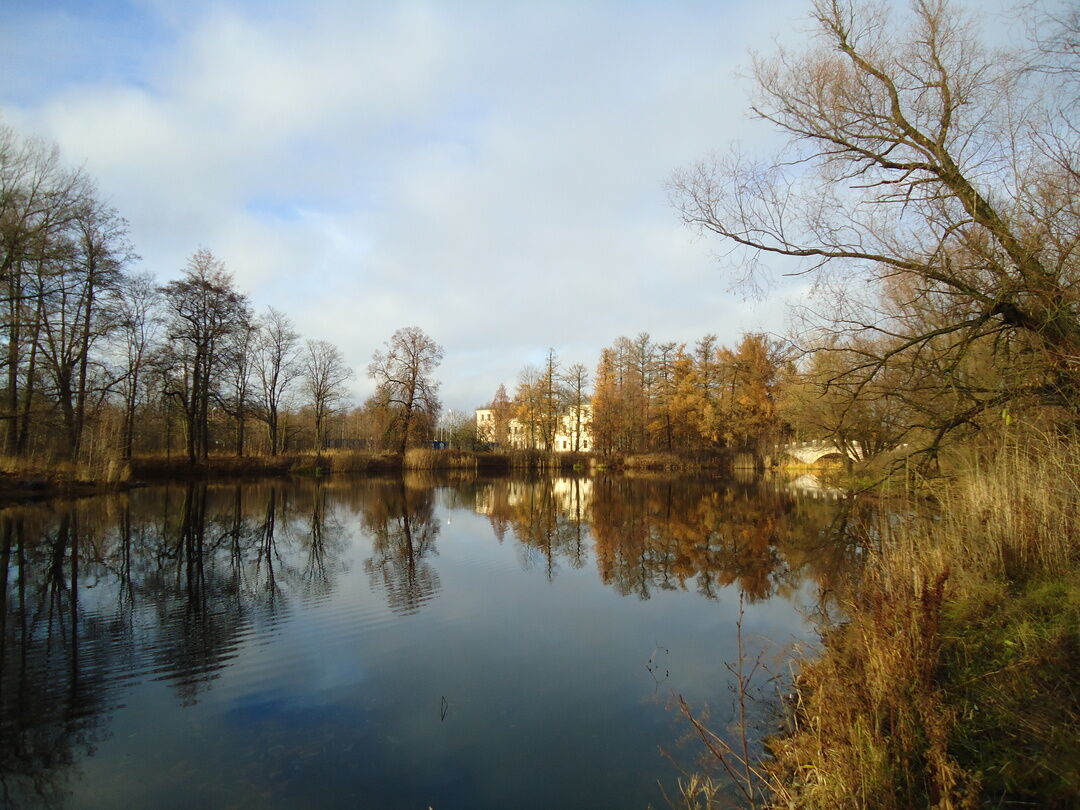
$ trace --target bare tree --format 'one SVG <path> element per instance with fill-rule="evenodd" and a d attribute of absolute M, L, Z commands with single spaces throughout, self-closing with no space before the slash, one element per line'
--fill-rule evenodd
<path fill-rule="evenodd" d="M 550 451 L 555 449 L 556 437 L 564 411 L 565 393 L 561 380 L 561 371 L 558 358 L 554 348 L 549 348 L 544 365 L 540 372 L 536 394 L 538 406 L 536 413 L 541 441 L 544 448 Z"/>
<path fill-rule="evenodd" d="M 223 348 L 224 360 L 223 384 L 218 396 L 218 404 L 234 421 L 234 452 L 239 457 L 243 457 L 246 450 L 246 425 L 254 407 L 252 390 L 254 369 L 258 344 L 259 326 L 245 319 L 227 339 Z"/>
<path fill-rule="evenodd" d="M 5 367 L 6 383 L 1 416 L 6 423 L 5 450 L 10 454 L 24 454 L 29 436 L 44 303 L 42 296 L 52 290 L 51 275 L 59 260 L 70 259 L 72 252 L 70 231 L 77 208 L 91 195 L 88 179 L 82 172 L 68 170 L 62 165 L 57 147 L 34 139 L 22 140 L 8 126 L 0 125 L 0 304 L 3 308 L 0 324 L 4 349 L 0 364 Z"/>
<path fill-rule="evenodd" d="M 78 454 L 86 421 L 90 391 L 91 347 L 115 325 L 108 306 L 102 306 L 103 299 L 115 299 L 119 293 L 124 268 L 135 256 L 127 236 L 127 222 L 114 210 L 97 201 L 92 184 L 86 182 L 82 199 L 72 206 L 67 232 L 54 235 L 51 259 L 38 265 L 45 275 L 39 275 L 39 290 L 44 299 L 37 320 L 41 333 L 40 352 L 61 414 L 67 453 L 73 458 Z"/>
<path fill-rule="evenodd" d="M 315 450 L 321 453 L 325 447 L 325 421 L 333 412 L 346 395 L 346 385 L 353 375 L 352 369 L 348 367 L 340 350 L 332 343 L 322 340 L 308 340 L 305 345 L 305 351 L 303 359 L 303 382 L 307 398 L 313 409 L 315 425 Z"/>
<path fill-rule="evenodd" d="M 121 288 L 115 307 L 115 315 L 122 359 L 122 364 L 119 376 L 124 411 L 121 441 L 122 454 L 125 459 L 131 458 L 133 451 L 137 408 L 140 391 L 144 383 L 144 371 L 160 334 L 161 320 L 159 313 L 161 294 L 155 285 L 152 274 L 142 273 L 127 278 Z"/>
<path fill-rule="evenodd" d="M 874 332 L 883 340 L 862 342 L 868 348 L 846 372 L 855 392 L 887 369 L 906 367 L 921 385 L 930 379 L 923 361 L 932 357 L 940 370 L 939 394 L 922 417 L 931 453 L 945 434 L 990 409 L 1017 401 L 1052 406 L 1080 419 L 1080 182 L 1075 100 L 1068 88 L 1079 57 L 1075 47 L 1055 55 L 1070 71 L 1031 71 L 1026 45 L 1006 55 L 982 47 L 971 19 L 944 0 L 913 0 L 903 22 L 892 18 L 886 5 L 850 0 L 814 0 L 812 14 L 817 39 L 806 48 L 754 59 L 755 115 L 789 137 L 787 149 L 759 163 L 739 154 L 677 174 L 673 182 L 673 200 L 686 222 L 722 237 L 743 260 L 744 282 L 762 280 L 765 256 L 796 258 L 822 291 L 834 293 L 819 320 L 832 335 Z M 988 358 L 1002 370 L 990 384 L 970 378 L 971 365 Z"/>
<path fill-rule="evenodd" d="M 257 374 L 259 385 L 258 417 L 266 424 L 271 456 L 283 450 L 282 410 L 286 405 L 291 386 L 303 371 L 299 353 L 300 337 L 293 327 L 291 320 L 282 312 L 269 307 L 259 320 L 256 353 Z"/>
<path fill-rule="evenodd" d="M 395 410 L 401 424 L 400 449 L 402 453 L 419 438 L 414 435 L 418 415 L 425 414 L 433 419 L 440 409 L 438 394 L 438 383 L 430 376 L 443 358 L 443 348 L 416 326 L 397 330 L 386 344 L 385 351 L 376 350 L 368 367 L 368 374 L 379 386 L 381 397 L 388 407 Z"/>
<path fill-rule="evenodd" d="M 190 258 L 183 277 L 162 287 L 168 315 L 168 343 L 158 361 L 165 397 L 179 403 L 185 419 L 187 453 L 190 463 L 207 456 L 210 444 L 209 429 L 209 406 L 223 366 L 225 340 L 249 319 L 246 297 L 234 289 L 232 276 L 226 272 L 224 264 L 205 248 L 201 248 Z"/>
<path fill-rule="evenodd" d="M 571 430 L 572 451 L 577 452 L 581 451 L 585 431 L 589 428 L 590 421 L 588 406 L 588 398 L 589 374 L 588 370 L 582 363 L 574 363 L 562 374 L 562 382 Z"/>

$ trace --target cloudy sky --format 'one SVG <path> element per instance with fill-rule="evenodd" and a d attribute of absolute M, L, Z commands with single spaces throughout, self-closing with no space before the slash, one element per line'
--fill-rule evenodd
<path fill-rule="evenodd" d="M 769 132 L 747 116 L 747 82 L 737 76 L 752 49 L 769 51 L 775 35 L 790 40 L 805 31 L 806 0 L 712 0 L 708 2 L 216 2 L 156 0 L 5 0 L 0 43 L 0 118 L 20 131 L 56 141 L 69 164 L 84 166 L 129 223 L 142 266 L 165 280 L 179 275 L 188 256 L 203 245 L 220 257 L 258 309 L 270 305 L 288 312 L 304 336 L 332 340 L 342 348 L 357 372 L 356 397 L 372 390 L 363 372 L 373 351 L 398 327 L 418 325 L 446 347 L 439 374 L 447 407 L 474 408 L 553 346 L 564 361 L 595 365 L 599 349 L 620 336 L 646 331 L 659 340 L 691 341 L 711 331 L 730 344 L 746 329 L 783 330 L 784 299 L 800 292 L 791 285 L 756 303 L 730 291 L 716 256 L 721 246 L 686 230 L 668 203 L 665 185 L 674 170 L 735 144 L 758 144 Z"/>

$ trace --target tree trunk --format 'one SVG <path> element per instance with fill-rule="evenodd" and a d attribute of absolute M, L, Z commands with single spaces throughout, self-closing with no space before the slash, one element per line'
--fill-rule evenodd
<path fill-rule="evenodd" d="M 19 419 L 19 397 L 18 380 L 20 331 L 19 326 L 19 303 L 20 295 L 17 270 L 13 266 L 9 268 L 10 278 L 8 289 L 8 310 L 7 385 L 5 399 L 7 418 L 7 428 L 5 438 L 5 452 L 9 455 L 15 455 L 18 451 Z"/>
<path fill-rule="evenodd" d="M 85 420 L 86 389 L 93 306 L 95 293 L 96 263 L 91 257 L 88 269 L 87 279 L 86 300 L 83 316 L 82 332 L 79 350 L 79 371 L 75 397 L 72 454 L 73 458 L 78 455 L 80 449 Z"/>

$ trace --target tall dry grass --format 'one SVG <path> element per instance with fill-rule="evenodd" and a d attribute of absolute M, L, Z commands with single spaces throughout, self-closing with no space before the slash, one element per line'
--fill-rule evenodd
<path fill-rule="evenodd" d="M 1076 593 L 1080 563 L 1080 446 L 1044 437 L 1006 445 L 992 460 L 978 463 L 940 489 L 940 519 L 888 522 L 879 529 L 880 544 L 841 602 L 846 619 L 825 632 L 821 654 L 802 661 L 793 701 L 794 732 L 771 740 L 768 771 L 776 807 L 833 808 L 974 808 L 991 800 L 1057 808 L 1080 800 L 1080 767 L 1068 754 L 1080 741 L 1080 709 L 1075 698 L 1080 681 Z M 1008 736 L 1011 729 L 1023 729 L 1011 745 L 990 747 L 986 733 Z M 1040 683 L 1061 695 L 1032 693 L 1032 685 Z"/>
<path fill-rule="evenodd" d="M 330 473 L 386 473 L 400 471 L 404 460 L 400 454 L 388 451 L 346 450 L 329 450 L 318 456 L 319 461 Z"/>
<path fill-rule="evenodd" d="M 412 448 L 406 451 L 404 462 L 405 468 L 409 470 L 439 470 L 462 469 L 476 469 L 476 454 L 467 451 L 455 449 L 446 449 Z"/>
<path fill-rule="evenodd" d="M 974 461 L 966 472 L 947 485 L 941 496 L 943 523 L 933 538 L 959 571 L 969 570 L 981 576 L 1022 577 L 1045 571 L 1053 572 L 1076 561 L 1078 526 L 1080 522 L 1080 444 L 1040 436 L 1023 442 L 1015 441 L 1008 444 L 990 461 Z"/>
<path fill-rule="evenodd" d="M 60 488 L 73 485 L 107 485 L 127 482 L 131 477 L 130 464 L 118 456 L 102 456 L 79 461 L 60 460 L 43 457 L 22 457 L 0 456 L 0 474 L 10 481 L 29 488 L 38 487 Z"/>
<path fill-rule="evenodd" d="M 963 473 L 937 487 L 940 510 L 932 519 L 890 514 L 868 532 L 866 564 L 838 596 L 843 618 L 822 630 L 822 647 L 803 656 L 790 700 L 790 731 L 767 740 L 768 758 L 752 764 L 765 799 L 748 806 L 819 810 L 929 807 L 944 810 L 990 806 L 1080 807 L 1080 444 L 1051 437 L 1029 437 L 1008 443 L 991 458 L 972 459 Z M 699 776 L 682 785 L 686 807 L 713 808 L 732 806 L 721 785 Z"/>
<path fill-rule="evenodd" d="M 695 460 L 682 457 L 674 453 L 654 452 L 629 455 L 625 456 L 621 465 L 628 470 L 679 471 L 700 469 L 700 465 Z"/>

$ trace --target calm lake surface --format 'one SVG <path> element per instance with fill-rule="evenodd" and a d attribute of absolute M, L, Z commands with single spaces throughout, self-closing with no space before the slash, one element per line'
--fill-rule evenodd
<path fill-rule="evenodd" d="M 720 731 L 732 722 L 732 678 L 724 662 L 736 662 L 740 593 L 746 595 L 742 632 L 748 652 L 782 672 L 785 645 L 812 634 L 810 617 L 819 594 L 847 561 L 828 529 L 838 503 L 776 486 L 693 479 L 562 478 L 444 481 L 408 476 L 396 479 L 168 485 L 112 496 L 0 510 L 3 587 L 0 696 L 0 800 L 15 807 L 323 807 L 428 809 L 666 807 L 658 782 L 672 792 L 678 772 L 661 748 L 689 769 L 697 756 L 670 698 L 681 694 L 697 709 L 710 705 L 710 725 Z"/>

